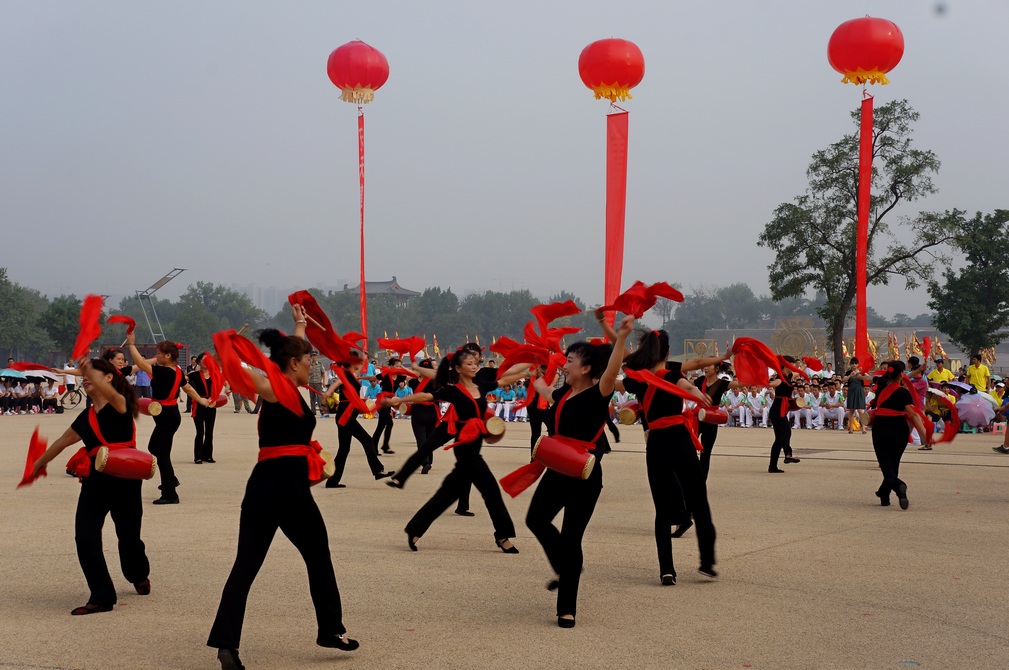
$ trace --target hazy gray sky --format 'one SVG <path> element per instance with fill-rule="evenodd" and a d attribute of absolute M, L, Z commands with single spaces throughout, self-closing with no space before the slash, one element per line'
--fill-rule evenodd
<path fill-rule="evenodd" d="M 826 43 L 837 24 L 868 13 L 895 21 L 905 35 L 905 55 L 886 87 L 872 87 L 878 104 L 904 97 L 921 113 L 915 141 L 939 154 L 938 194 L 901 212 L 957 207 L 988 212 L 1004 206 L 1008 162 L 1006 41 L 1009 4 L 1002 0 L 948 1 L 942 14 L 924 0 L 845 2 L 518 1 L 506 2 L 147 2 L 6 0 L 0 16 L 0 205 L 3 221 L 0 261 L 14 280 L 49 293 L 128 293 L 145 288 L 175 265 L 189 269 L 160 295 L 173 297 L 195 281 L 313 286 L 357 282 L 358 210 L 355 106 L 343 102 L 325 74 L 328 54 L 346 41 L 361 38 L 386 54 L 392 75 L 366 110 L 368 275 L 377 281 L 395 274 L 406 288 L 449 287 L 458 292 L 528 288 L 541 297 L 565 288 L 591 302 L 601 300 L 604 211 L 605 101 L 597 101 L 579 79 L 576 60 L 585 44 L 610 35 L 635 41 L 644 53 L 647 73 L 631 99 L 625 286 L 637 279 L 695 286 L 746 282 L 763 294 L 772 255 L 754 244 L 776 205 L 802 192 L 811 154 L 854 129 L 849 116 L 860 100 L 860 88 L 842 83 L 826 61 Z M 925 292 L 905 293 L 902 287 L 869 290 L 870 303 L 883 314 L 925 312 Z"/>

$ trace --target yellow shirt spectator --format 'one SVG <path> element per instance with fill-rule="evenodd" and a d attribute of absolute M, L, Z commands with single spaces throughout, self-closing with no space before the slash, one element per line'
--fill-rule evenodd
<path fill-rule="evenodd" d="M 972 363 L 967 369 L 967 374 L 968 382 L 974 386 L 978 391 L 987 392 L 990 375 L 989 369 L 983 363 Z"/>
<path fill-rule="evenodd" d="M 951 371 L 945 368 L 941 370 L 937 368 L 928 373 L 927 378 L 930 382 L 941 383 L 952 381 L 956 378 Z"/>

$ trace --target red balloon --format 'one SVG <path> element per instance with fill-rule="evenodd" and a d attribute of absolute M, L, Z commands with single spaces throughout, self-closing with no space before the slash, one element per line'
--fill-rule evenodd
<path fill-rule="evenodd" d="M 889 83 L 885 74 L 893 69 L 901 60 L 904 49 L 904 40 L 900 29 L 891 21 L 879 18 L 864 17 L 843 22 L 833 33 L 828 44 L 828 61 L 833 68 L 844 75 L 842 83 L 869 84 L 879 83 L 884 85 Z"/>
<path fill-rule="evenodd" d="M 639 84 L 643 78 L 645 66 L 642 52 L 634 43 L 621 39 L 611 38 L 593 42 L 583 49 L 578 62 L 579 73 L 584 84 L 593 91 L 597 99 L 606 98 L 613 102 L 631 98 L 629 90 Z"/>
<path fill-rule="evenodd" d="M 354 104 L 366 104 L 373 100 L 375 91 L 385 84 L 389 76 L 389 65 L 384 55 L 376 49 L 359 40 L 355 40 L 339 47 L 330 54 L 327 66 L 328 75 L 333 84 L 342 90 L 341 99 Z"/>

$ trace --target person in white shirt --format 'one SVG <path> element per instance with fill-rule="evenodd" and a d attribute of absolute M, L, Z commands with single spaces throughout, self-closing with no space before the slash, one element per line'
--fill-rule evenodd
<path fill-rule="evenodd" d="M 804 396 L 808 412 L 807 428 L 817 429 L 821 428 L 820 411 L 820 386 L 815 380 L 809 387 Z"/>
<path fill-rule="evenodd" d="M 41 391 L 42 401 L 42 410 L 46 413 L 56 413 L 57 397 L 59 393 L 59 390 L 55 383 L 55 380 L 49 379 L 47 385 L 43 387 Z"/>
<path fill-rule="evenodd" d="M 789 412 L 788 415 L 792 422 L 793 430 L 800 429 L 804 419 L 807 430 L 810 426 L 811 413 L 808 407 L 796 409 Z M 795 387 L 793 398 L 802 398 L 804 405 L 806 402 L 807 386 L 800 384 Z"/>
<path fill-rule="evenodd" d="M 827 391 L 822 397 L 820 404 L 820 419 L 821 427 L 828 428 L 828 421 L 836 421 L 836 429 L 840 431 L 843 427 L 845 411 L 845 400 L 843 394 L 839 391 L 836 383 L 832 381 L 827 383 Z"/>
<path fill-rule="evenodd" d="M 764 396 L 761 389 L 755 386 L 747 387 L 746 394 L 746 400 L 751 416 L 751 420 L 754 425 L 759 421 L 764 409 Z"/>
<path fill-rule="evenodd" d="M 770 427 L 769 418 L 769 411 L 774 399 L 774 392 L 773 388 L 765 387 L 762 392 L 763 399 L 762 420 L 762 426 L 766 428 Z"/>
<path fill-rule="evenodd" d="M 739 427 L 752 427 L 752 415 L 749 407 L 746 402 L 746 395 L 740 390 L 730 390 L 725 395 L 727 405 L 726 410 L 730 418 L 737 418 Z"/>
<path fill-rule="evenodd" d="M 74 391 L 78 384 L 78 378 L 72 374 L 64 372 L 63 376 L 63 380 L 66 390 L 60 400 L 62 401 L 68 395 Z M 65 365 L 63 369 L 65 371 L 76 371 L 76 366 L 69 361 Z"/>
<path fill-rule="evenodd" d="M 12 392 L 13 403 L 11 414 L 19 414 L 23 415 L 27 414 L 29 393 L 27 389 L 18 381 Z"/>

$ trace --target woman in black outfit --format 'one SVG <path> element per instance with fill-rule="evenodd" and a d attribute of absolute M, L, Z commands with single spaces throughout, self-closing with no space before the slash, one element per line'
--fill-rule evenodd
<path fill-rule="evenodd" d="M 582 537 L 590 520 L 602 489 L 601 457 L 608 447 L 603 434 L 610 401 L 623 356 L 626 339 L 632 328 L 633 317 L 628 316 L 622 321 L 613 344 L 593 345 L 587 342 L 573 343 L 566 351 L 567 361 L 564 367 L 567 383 L 555 390 L 538 377 L 532 385 L 541 397 L 554 401 L 554 434 L 594 444 L 595 464 L 588 479 L 575 478 L 547 469 L 537 487 L 529 506 L 526 524 L 540 542 L 557 577 L 548 584 L 548 589 L 558 591 L 556 613 L 560 628 L 573 628 L 575 624 L 577 596 L 583 562 Z M 564 517 L 560 530 L 552 522 L 563 509 Z"/>
<path fill-rule="evenodd" d="M 335 464 L 335 474 L 327 480 L 326 488 L 346 488 L 341 482 L 353 438 L 358 440 L 364 449 L 368 464 L 376 481 L 392 475 L 391 471 L 387 472 L 378 457 L 378 453 L 372 437 L 358 421 L 359 412 L 347 398 L 351 393 L 360 398 L 361 385 L 356 376 L 366 362 L 366 358 L 358 358 L 354 364 L 344 364 L 349 386 L 340 389 L 341 399 L 337 406 L 335 414 L 338 436 L 338 450 L 334 458 Z M 337 378 L 324 393 L 325 398 L 331 397 L 342 382 Z"/>
<path fill-rule="evenodd" d="M 703 375 L 693 382 L 707 397 L 708 403 L 716 408 L 720 406 L 724 393 L 728 390 L 742 387 L 737 383 L 719 377 L 718 374 L 728 374 L 731 369 L 730 365 L 722 359 L 714 358 L 706 358 L 689 362 L 695 365 L 689 369 L 702 368 Z M 698 428 L 699 438 L 704 449 L 700 456 L 700 467 L 703 478 L 707 479 L 710 467 L 710 459 L 717 436 L 718 430 L 718 424 L 700 422 Z M 682 370 L 687 371 L 687 363 Z"/>
<path fill-rule="evenodd" d="M 342 604 L 335 577 L 325 522 L 311 493 L 309 478 L 309 460 L 318 457 L 310 444 L 317 418 L 300 396 L 301 417 L 281 404 L 268 378 L 252 370 L 249 375 L 264 403 L 258 423 L 259 441 L 259 459 L 250 476 L 241 508 L 237 556 L 225 587 L 207 645 L 217 649 L 222 670 L 245 670 L 238 655 L 246 605 L 250 589 L 265 559 L 278 527 L 299 551 L 307 565 L 310 590 L 317 618 L 317 645 L 351 652 L 359 647 L 358 642 L 346 637 L 346 629 L 342 621 Z M 270 358 L 295 387 L 306 385 L 311 366 L 311 345 L 304 338 L 305 316 L 300 304 L 292 307 L 295 322 L 294 336 L 285 336 L 277 330 L 263 330 L 259 340 L 270 348 Z"/>
<path fill-rule="evenodd" d="M 772 445 L 768 473 L 784 473 L 778 466 L 779 453 L 784 450 L 784 463 L 799 463 L 800 459 L 794 458 L 790 444 L 791 430 L 791 424 L 788 418 L 793 390 L 794 373 L 786 369 L 783 373 L 783 377 L 771 381 L 769 386 L 774 388 L 775 394 L 774 400 L 769 411 L 769 420 L 772 426 L 774 434 L 774 441 Z M 795 359 L 787 356 L 784 359 L 791 363 L 795 363 Z"/>
<path fill-rule="evenodd" d="M 385 407 L 380 404 L 378 408 L 378 419 L 377 426 L 372 436 L 372 441 L 378 448 L 380 435 L 382 439 L 381 448 L 382 453 L 390 455 L 396 453 L 389 447 L 394 423 L 393 416 L 393 411 L 391 407 Z M 376 375 L 380 394 L 393 395 L 399 383 L 405 379 L 405 375 L 383 374 Z M 403 368 L 399 358 L 391 358 L 388 363 L 388 368 Z"/>
<path fill-rule="evenodd" d="M 699 572 L 706 577 L 715 578 L 715 532 L 707 498 L 705 477 L 701 470 L 694 442 L 682 413 L 684 401 L 681 397 L 628 377 L 622 381 L 622 387 L 639 398 L 649 426 L 646 448 L 646 464 L 649 484 L 655 509 L 654 530 L 659 563 L 661 584 L 670 586 L 676 583 L 670 530 L 673 524 L 681 523 L 683 502 L 696 523 L 700 560 Z M 628 370 L 647 370 L 706 403 L 709 399 L 703 392 L 685 379 L 677 362 L 666 363 L 669 352 L 668 334 L 664 331 L 649 331 L 643 335 L 636 350 L 626 358 L 624 365 Z"/>
<path fill-rule="evenodd" d="M 519 553 L 509 539 L 515 536 L 514 525 L 503 500 L 498 483 L 480 453 L 483 441 L 482 427 L 487 407 L 486 394 L 525 375 L 525 371 L 506 374 L 499 380 L 488 374 L 480 375 L 480 356 L 469 348 L 463 348 L 442 359 L 438 367 L 432 392 L 415 393 L 404 397 L 387 399 L 385 403 L 394 407 L 406 402 L 446 402 L 450 404 L 455 415 L 457 444 L 452 450 L 456 458 L 456 465 L 430 500 L 414 515 L 405 528 L 410 549 L 417 552 L 417 543 L 433 522 L 472 485 L 481 493 L 495 529 L 494 536 L 496 544 L 506 553 Z M 407 470 L 389 482 L 390 486 L 401 488 L 412 470 Z M 413 470 L 422 458 L 422 449 L 411 456 L 408 463 Z M 426 450 L 440 436 L 437 431 L 425 444 Z M 465 433 L 476 428 L 475 436 L 469 437 Z"/>
<path fill-rule="evenodd" d="M 433 402 L 416 402 L 411 405 L 411 426 L 419 452 L 429 437 L 433 435 L 438 426 L 440 418 L 438 405 Z M 409 385 L 413 393 L 424 392 L 432 384 L 432 379 L 425 376 L 410 380 Z M 426 454 L 422 460 L 422 474 L 428 474 L 433 464 L 433 451 Z M 426 358 L 416 363 L 416 367 L 434 372 L 434 366 L 430 359 Z"/>
<path fill-rule="evenodd" d="M 103 552 L 102 529 L 107 515 L 111 514 L 118 540 L 118 550 L 123 573 L 139 595 L 148 595 L 151 589 L 149 578 L 150 567 L 141 536 L 142 507 L 141 494 L 142 480 L 110 476 L 94 469 L 95 453 L 100 446 L 115 448 L 136 448 L 135 423 L 138 408 L 135 394 L 127 381 L 107 360 L 93 359 L 78 362 L 85 392 L 94 400 L 92 406 L 84 410 L 71 425 L 34 463 L 34 473 L 38 472 L 70 445 L 82 440 L 85 446 L 68 464 L 68 472 L 82 477 L 75 522 L 75 536 L 78 558 L 90 590 L 87 604 L 72 611 L 73 616 L 111 611 L 117 600 L 116 589 L 110 576 Z"/>
<path fill-rule="evenodd" d="M 192 416 L 195 427 L 194 452 L 194 460 L 196 464 L 216 462 L 213 457 L 213 437 L 217 411 L 217 397 L 212 397 L 210 374 L 205 362 L 205 354 L 201 354 L 194 359 L 198 369 L 188 375 L 189 384 L 194 388 L 199 398 L 210 401 L 208 403 L 198 402 L 192 407 Z M 222 392 L 230 393 L 226 382 Z"/>
<path fill-rule="evenodd" d="M 161 496 L 153 502 L 157 505 L 180 503 L 176 490 L 179 483 L 170 459 L 174 436 L 181 424 L 181 414 L 178 404 L 178 395 L 180 388 L 195 402 L 206 407 L 211 403 L 208 399 L 200 398 L 185 378 L 182 369 L 178 367 L 179 347 L 175 342 L 163 341 L 158 344 L 155 358 L 144 359 L 135 346 L 135 333 L 128 333 L 127 340 L 135 367 L 144 371 L 151 376 L 152 399 L 162 405 L 162 412 L 154 418 L 155 428 L 150 437 L 148 451 L 157 458 L 161 479 Z"/>
<path fill-rule="evenodd" d="M 898 476 L 900 461 L 909 441 L 910 433 L 909 421 L 923 437 L 926 433 L 924 424 L 917 411 L 917 404 L 911 392 L 901 384 L 905 367 L 902 361 L 897 360 L 886 363 L 887 373 L 881 378 L 876 388 L 876 397 L 873 401 L 875 410 L 871 415 L 873 447 L 884 479 L 876 493 L 882 506 L 890 506 L 890 491 L 896 492 L 901 510 L 908 510 L 907 485 Z"/>

